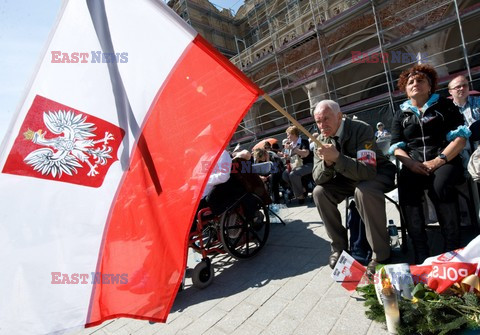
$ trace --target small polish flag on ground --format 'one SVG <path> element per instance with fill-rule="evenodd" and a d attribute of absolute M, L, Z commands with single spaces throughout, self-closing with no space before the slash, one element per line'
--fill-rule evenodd
<path fill-rule="evenodd" d="M 336 282 L 340 283 L 343 287 L 349 291 L 354 291 L 360 282 L 363 276 L 367 269 L 357 261 L 351 256 L 347 252 L 343 251 L 339 258 L 335 267 L 332 272 L 331 276 Z"/>

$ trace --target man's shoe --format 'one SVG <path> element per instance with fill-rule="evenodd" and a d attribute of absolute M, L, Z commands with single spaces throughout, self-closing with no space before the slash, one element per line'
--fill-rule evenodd
<path fill-rule="evenodd" d="M 340 253 L 338 252 L 334 252 L 330 255 L 329 260 L 329 266 L 333 269 L 334 269 L 340 255 Z"/>
<path fill-rule="evenodd" d="M 366 272 L 367 276 L 369 279 L 373 279 L 374 276 L 376 272 L 376 267 L 381 264 L 388 264 L 390 260 L 390 258 L 389 258 L 382 261 L 378 261 L 375 259 L 373 259 L 368 263 Z"/>

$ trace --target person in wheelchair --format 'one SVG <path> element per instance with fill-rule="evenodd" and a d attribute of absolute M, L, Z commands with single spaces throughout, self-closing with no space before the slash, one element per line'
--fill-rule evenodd
<path fill-rule="evenodd" d="M 271 199 L 262 181 L 258 175 L 252 172 L 252 166 L 251 155 L 248 151 L 244 150 L 236 154 L 231 160 L 230 169 L 228 172 L 229 176 L 225 182 L 216 184 L 205 197 L 201 201 L 201 208 L 208 206 L 211 210 L 213 215 L 220 215 L 237 201 L 241 199 L 246 211 L 245 214 L 247 220 L 253 220 L 256 214 L 256 200 L 252 197 L 245 193 L 251 193 L 256 194 L 266 206 L 271 203 Z M 211 178 L 215 181 L 220 179 L 217 177 L 209 177 L 209 183 Z"/>
<path fill-rule="evenodd" d="M 251 154 L 245 150 L 237 153 L 232 160 L 228 153 L 224 152 L 208 180 L 205 197 L 201 201 L 189 239 L 189 247 L 201 254 L 202 259 L 194 268 L 192 274 L 192 284 L 199 288 L 205 288 L 210 284 L 214 276 L 214 272 L 209 255 L 214 255 L 227 253 L 237 259 L 246 259 L 254 256 L 265 246 L 269 233 L 269 218 L 267 205 L 272 203 L 262 181 L 258 175 L 252 172 Z"/>
<path fill-rule="evenodd" d="M 211 205 L 207 199 L 218 184 L 219 185 L 225 183 L 229 180 L 230 176 L 231 169 L 232 163 L 232 159 L 229 153 L 224 150 L 221 155 L 217 163 L 213 169 L 210 175 L 206 185 L 197 209 L 191 229 L 191 232 L 195 231 L 197 226 L 197 215 L 200 210 L 207 207 Z"/>
<path fill-rule="evenodd" d="M 221 155 L 215 167 L 210 175 L 204 190 L 201 201 L 206 202 L 206 197 L 209 196 L 217 184 L 218 185 L 227 182 L 230 177 L 231 168 L 232 164 L 232 159 L 229 153 L 224 150 Z M 204 205 L 200 207 L 205 207 Z"/>

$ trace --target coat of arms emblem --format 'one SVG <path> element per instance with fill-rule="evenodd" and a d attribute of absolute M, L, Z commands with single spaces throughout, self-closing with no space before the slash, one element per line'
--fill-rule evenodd
<path fill-rule="evenodd" d="M 116 153 L 124 135 L 123 130 L 113 124 L 88 114 L 60 104 L 40 96 L 36 96 L 17 137 L 2 172 L 20 175 L 25 175 L 38 178 L 55 180 L 95 187 L 101 186 L 103 179 L 112 163 L 117 160 Z"/>

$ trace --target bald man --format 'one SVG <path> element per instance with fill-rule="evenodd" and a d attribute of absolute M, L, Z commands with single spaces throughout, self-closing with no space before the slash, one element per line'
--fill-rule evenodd
<path fill-rule="evenodd" d="M 465 124 L 473 132 L 470 138 L 467 142 L 461 154 L 464 167 L 466 168 L 472 151 L 477 147 L 477 144 L 480 139 L 480 115 L 480 97 L 470 96 L 470 93 L 468 81 L 465 76 L 459 75 L 449 82 L 448 86 L 449 92 L 453 98 L 453 102 L 457 106 L 464 117 Z"/>
<path fill-rule="evenodd" d="M 459 107 L 460 112 L 464 115 L 465 123 L 468 127 L 476 121 L 480 120 L 480 97 L 476 97 L 470 96 L 469 84 L 465 76 L 461 75 L 456 77 L 448 84 L 449 92 L 453 98 L 454 104 Z"/>
<path fill-rule="evenodd" d="M 361 218 L 365 222 L 367 239 L 373 251 L 373 257 L 367 267 L 367 274 L 372 277 L 375 272 L 375 266 L 380 263 L 384 264 L 388 262 L 390 257 L 390 251 L 389 238 L 386 227 L 386 218 L 384 193 L 393 189 L 396 170 L 394 164 L 389 161 L 376 146 L 374 132 L 371 126 L 361 121 L 344 118 L 337 103 L 331 100 L 324 100 L 318 103 L 314 111 L 314 118 L 320 133 L 319 140 L 326 144 L 321 148 L 315 148 L 314 159 L 313 178 L 317 185 L 313 192 L 313 198 L 331 241 L 332 254 L 329 259 L 329 265 L 333 269 L 343 249 L 348 251 L 348 242 L 347 229 L 343 226 L 337 206 L 349 196 L 353 196 Z"/>

